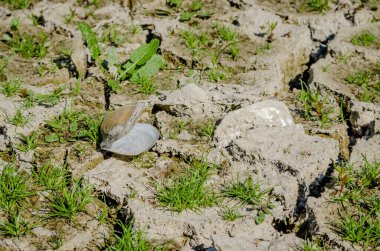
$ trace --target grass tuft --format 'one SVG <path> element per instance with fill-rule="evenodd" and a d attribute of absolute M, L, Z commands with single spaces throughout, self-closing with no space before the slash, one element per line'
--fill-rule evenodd
<path fill-rule="evenodd" d="M 238 219 L 239 218 L 244 217 L 237 211 L 239 210 L 235 207 L 225 207 L 222 212 L 222 216 L 223 220 L 228 221 L 234 221 Z"/>
<path fill-rule="evenodd" d="M 361 101 L 370 102 L 377 100 L 380 94 L 380 61 L 374 65 L 370 67 L 366 70 L 359 71 L 351 74 L 347 76 L 346 81 L 350 84 L 355 85 L 359 87 L 359 89 L 356 94 Z"/>
<path fill-rule="evenodd" d="M 271 191 L 271 189 L 263 190 L 261 188 L 260 184 L 254 184 L 252 178 L 248 177 L 244 182 L 238 181 L 235 182 L 226 187 L 223 191 L 223 194 L 227 197 L 228 197 L 240 200 L 242 204 L 248 204 L 253 206 L 257 206 L 262 203 L 264 199 Z"/>
<path fill-rule="evenodd" d="M 335 168 L 338 173 L 337 179 L 340 185 L 340 190 L 338 194 L 332 201 L 343 204 L 339 219 L 334 223 L 335 229 L 342 238 L 351 242 L 361 245 L 367 250 L 376 248 L 380 246 L 378 239 L 380 235 L 380 222 L 379 218 L 380 212 L 380 198 L 378 194 L 380 183 L 380 161 L 369 162 L 365 156 L 363 156 L 363 164 L 356 168 L 348 163 L 343 163 Z"/>
<path fill-rule="evenodd" d="M 46 36 L 44 32 L 40 33 L 40 38 L 37 38 L 33 36 L 29 35 L 13 36 L 15 37 L 6 36 L 5 39 L 11 47 L 13 51 L 20 54 L 22 56 L 26 58 L 36 58 L 34 57 L 40 58 L 44 57 L 48 52 L 47 46 L 45 42 L 46 42 Z"/>
<path fill-rule="evenodd" d="M 372 33 L 370 31 L 366 31 L 362 33 L 354 36 L 351 40 L 351 43 L 357 46 L 369 46 L 373 44 L 376 40 L 376 36 Z"/>
<path fill-rule="evenodd" d="M 108 246 L 106 250 L 126 250 L 143 251 L 147 251 L 154 250 L 152 244 L 147 241 L 146 237 L 142 231 L 134 229 L 133 225 L 133 221 L 128 224 L 124 224 L 124 223 L 118 220 L 116 227 L 121 230 L 115 232 L 113 236 L 114 241 Z"/>
<path fill-rule="evenodd" d="M 7 236 L 15 237 L 19 237 L 28 234 L 33 227 L 28 221 L 26 221 L 22 220 L 20 212 L 10 212 L 6 222 L 2 223 L 1 221 L 0 224 L 0 234 Z"/>
<path fill-rule="evenodd" d="M 19 92 L 23 84 L 21 80 L 19 79 L 12 79 L 10 80 L 9 80 L 4 84 L 1 87 L 1 91 L 4 95 L 8 97 L 12 97 L 13 96 Z"/>
<path fill-rule="evenodd" d="M 301 82 L 301 91 L 298 96 L 298 100 L 302 109 L 302 114 L 306 119 L 315 120 L 319 120 L 321 123 L 321 127 L 325 127 L 332 120 L 330 116 L 333 111 L 329 106 L 327 98 L 322 98 L 319 91 L 314 91 L 309 88 L 304 82 Z"/>
<path fill-rule="evenodd" d="M 0 208 L 4 210 L 11 211 L 16 207 L 18 202 L 34 194 L 35 192 L 30 190 L 31 181 L 28 176 L 22 174 L 17 171 L 15 165 L 6 165 L 3 170 L 0 176 Z"/>
<path fill-rule="evenodd" d="M 46 216 L 52 218 L 56 217 L 65 218 L 71 220 L 77 213 L 81 212 L 85 212 L 85 206 L 93 200 L 93 191 L 92 187 L 87 184 L 84 180 L 78 179 L 77 180 L 73 180 L 71 185 L 67 187 L 62 187 L 61 189 L 52 191 L 49 197 L 50 202 L 48 206 L 50 210 L 49 211 Z"/>
<path fill-rule="evenodd" d="M 162 206 L 167 207 L 174 211 L 179 212 L 188 209 L 197 209 L 200 207 L 208 207 L 214 205 L 216 202 L 216 195 L 206 187 L 205 183 L 211 174 L 212 167 L 206 162 L 197 161 L 193 163 L 191 167 L 186 170 L 184 175 L 178 176 L 170 179 L 158 188 L 157 198 Z"/>
<path fill-rule="evenodd" d="M 19 150 L 23 152 L 27 152 L 36 148 L 37 146 L 37 136 L 38 138 L 37 132 L 34 131 L 29 134 L 30 135 L 18 134 L 21 142 L 21 144 L 19 144 L 15 147 Z"/>

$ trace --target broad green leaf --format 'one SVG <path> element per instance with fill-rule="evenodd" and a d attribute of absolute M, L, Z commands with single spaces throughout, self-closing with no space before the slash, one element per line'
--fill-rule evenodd
<path fill-rule="evenodd" d="M 60 139 L 59 138 L 57 134 L 49 134 L 51 135 L 47 135 L 45 138 L 45 142 L 49 143 L 56 142 Z"/>
<path fill-rule="evenodd" d="M 158 39 L 153 39 L 149 44 L 145 44 L 134 50 L 131 55 L 130 60 L 132 62 L 138 66 L 140 66 L 144 64 L 155 54 L 156 54 L 157 50 L 159 47 L 160 43 Z"/>
<path fill-rule="evenodd" d="M 151 58 L 148 62 L 133 74 L 130 80 L 133 83 L 138 83 L 139 79 L 144 78 L 142 79 L 147 79 L 151 78 L 158 73 L 160 69 L 164 66 L 164 60 L 162 56 L 156 54 L 151 57 Z"/>
<path fill-rule="evenodd" d="M 123 65 L 123 69 L 127 70 L 126 73 L 126 74 L 131 75 L 135 72 L 136 64 L 133 63 L 129 61 L 127 63 Z"/>
<path fill-rule="evenodd" d="M 122 68 L 126 69 L 119 75 L 118 80 L 124 79 L 125 75 L 127 74 L 131 75 L 136 67 L 136 66 L 140 66 L 145 64 L 157 51 L 159 47 L 160 43 L 158 39 L 154 39 L 148 44 L 146 44 L 141 46 L 133 51 L 129 60 L 125 66 Z"/>
<path fill-rule="evenodd" d="M 95 60 L 100 56 L 100 49 L 98 44 L 98 40 L 95 33 L 94 33 L 88 25 L 82 22 L 78 24 L 78 27 L 81 32 L 83 38 L 86 42 L 89 49 L 91 53 L 92 58 Z"/>

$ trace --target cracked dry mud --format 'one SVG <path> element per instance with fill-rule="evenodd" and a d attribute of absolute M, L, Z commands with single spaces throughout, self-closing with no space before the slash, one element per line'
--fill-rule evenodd
<path fill-rule="evenodd" d="M 17 202 L 21 219 L 33 225 L 29 230 L 13 236 L 0 227 L 0 250 L 112 250 L 118 220 L 126 223 L 133 222 L 134 231 L 142 230 L 150 248 L 137 250 L 171 250 L 378 250 L 380 246 L 379 234 L 368 246 L 347 240 L 336 227 L 342 208 L 341 204 L 331 202 L 345 188 L 334 167 L 346 162 L 355 163 L 360 169 L 364 155 L 368 161 L 379 163 L 380 154 L 380 1 L 329 1 L 327 10 L 317 11 L 308 9 L 311 1 L 213 0 L 200 1 L 203 5 L 189 21 L 180 20 L 181 8 L 168 5 L 173 1 L 155 0 L 103 1 L 31 1 L 27 9 L 17 9 L 12 5 L 15 1 L 0 1 L 0 88 L 0 173 L 11 164 L 24 176 L 31 177 L 46 163 L 67 169 L 70 178 L 86 181 L 93 187 L 95 196 L 74 218 L 48 217 L 50 193 L 33 182 L 28 184 L 35 193 Z M 148 105 L 138 121 L 155 125 L 160 130 L 160 138 L 153 148 L 139 156 L 130 158 L 109 153 L 99 149 L 99 141 L 73 136 L 75 130 L 90 120 L 100 122 L 103 115 L 112 109 L 146 100 Z M 103 60 L 112 47 L 117 54 L 116 65 L 124 64 L 136 48 L 156 38 L 160 41 L 159 53 L 165 60 L 165 67 L 153 78 L 154 94 L 143 93 L 140 85 L 124 80 L 117 91 L 111 92 L 101 70 L 91 57 L 91 53 L 77 26 L 80 21 L 88 24 L 99 38 Z M 160 189 L 188 171 L 198 161 L 208 162 L 211 170 L 205 182 L 206 192 L 216 194 L 216 203 L 185 210 L 175 210 L 158 199 Z M 265 201 L 257 204 L 243 203 L 222 195 L 228 186 L 237 181 L 250 181 L 268 191 Z M 24 57 L 12 48 L 8 39 L 29 34 L 43 40 L 40 32 L 44 33 L 47 52 L 43 57 Z M 64 113 L 69 107 L 86 117 L 54 141 L 48 122 Z M 55 101 L 40 101 L 28 108 L 24 107 L 29 92 L 48 94 L 62 87 Z M 191 51 L 183 38 L 184 31 L 207 36 L 208 42 Z M 322 95 L 309 115 L 300 98 L 305 90 Z M 37 131 L 35 148 L 25 152 L 20 149 L 20 134 L 28 135 Z M 235 32 L 236 42 L 229 44 L 219 38 L 219 26 Z M 366 32 L 375 37 L 369 45 L 355 44 L 352 38 Z M 11 96 L 4 90 L 6 83 L 19 78 L 23 85 Z M 228 207 L 240 215 L 234 221 L 227 221 L 223 214 Z M 10 213 L 0 205 L 0 225 L 9 222 Z M 27 122 L 17 126 L 11 120 L 20 110 Z M 372 188 L 374 198 L 379 199 L 380 179 Z M 234 59 L 228 49 L 237 44 L 239 54 Z M 213 69 L 224 73 L 224 77 L 212 78 Z M 182 9 L 189 9 L 193 1 L 184 0 Z M 358 79 L 366 78 L 366 84 L 356 84 Z M 19 23 L 16 29 L 12 24 L 17 19 Z M 75 89 L 79 80 L 81 89 Z"/>

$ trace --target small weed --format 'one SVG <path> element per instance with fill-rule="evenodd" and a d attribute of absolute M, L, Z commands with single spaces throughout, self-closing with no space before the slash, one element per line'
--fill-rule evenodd
<path fill-rule="evenodd" d="M 349 214 L 344 215 L 341 220 L 337 225 L 338 231 L 342 236 L 346 240 L 350 241 L 354 243 L 363 243 L 367 248 L 371 243 L 373 240 L 376 244 L 376 235 L 378 235 L 378 227 L 380 227 L 379 222 L 375 223 L 376 222 L 371 222 L 371 218 L 369 214 L 366 214 L 360 211 L 357 215 L 353 215 Z"/>
<path fill-rule="evenodd" d="M 188 21 L 192 19 L 192 17 L 196 14 L 192 12 L 181 12 L 180 15 L 179 21 L 182 22 Z"/>
<path fill-rule="evenodd" d="M 10 59 L 3 57 L 1 57 L 0 60 L 0 74 L 2 74 L 4 70 L 7 66 L 8 64 L 8 60 Z"/>
<path fill-rule="evenodd" d="M 63 113 L 57 117 L 53 119 L 46 122 L 46 127 L 52 132 L 45 137 L 45 141 L 49 143 L 54 142 L 58 142 L 63 143 L 67 141 L 74 141 L 78 139 L 87 140 L 92 142 L 96 144 L 99 137 L 99 127 L 101 122 L 100 118 L 97 119 L 91 116 L 82 113 L 82 112 L 69 109 L 65 109 Z"/>
<path fill-rule="evenodd" d="M 340 192 L 343 192 L 344 187 L 350 182 L 350 177 L 352 170 L 352 166 L 345 162 L 344 162 L 339 165 L 335 164 L 334 165 L 334 170 L 338 172 L 338 179 L 340 187 Z"/>
<path fill-rule="evenodd" d="M 339 54 L 336 58 L 338 62 L 345 64 L 347 64 L 347 60 L 353 55 L 341 54 Z"/>
<path fill-rule="evenodd" d="M 108 43 L 109 43 L 112 45 L 118 46 L 124 43 L 125 39 L 121 32 L 119 27 L 115 24 L 110 24 L 112 25 L 107 26 L 103 32 L 100 40 L 103 42 Z"/>
<path fill-rule="evenodd" d="M 227 79 L 227 75 L 225 71 L 223 70 L 219 70 L 214 68 L 212 69 L 208 72 L 208 74 L 210 81 L 215 82 L 219 82 Z"/>
<path fill-rule="evenodd" d="M 99 5 L 100 1 L 101 0 L 77 0 L 77 3 L 81 5 L 85 5 L 83 6 L 88 7 L 92 6 L 97 7 Z"/>
<path fill-rule="evenodd" d="M 176 140 L 178 136 L 178 134 L 180 134 L 183 129 L 187 126 L 188 122 L 186 121 L 178 121 L 174 130 L 170 133 L 169 137 L 172 139 Z"/>
<path fill-rule="evenodd" d="M 46 43 L 45 45 L 46 37 L 45 33 L 41 32 L 39 38 L 35 38 L 35 37 L 29 35 L 25 35 L 17 37 L 17 36 L 14 37 L 6 36 L 5 39 L 11 47 L 13 51 L 14 51 L 24 57 L 27 58 L 39 57 L 40 58 L 44 57 L 47 53 L 48 51 Z"/>
<path fill-rule="evenodd" d="M 329 0 L 308 0 L 308 1 L 300 6 L 299 10 L 300 12 L 309 11 L 324 12 L 328 10 L 329 8 Z"/>
<path fill-rule="evenodd" d="M 17 126 L 21 126 L 26 125 L 30 118 L 29 116 L 24 116 L 21 108 L 17 108 L 14 116 L 8 118 L 7 121 L 9 123 L 17 127 Z"/>
<path fill-rule="evenodd" d="M 49 240 L 48 242 L 50 246 L 53 250 L 58 250 L 62 245 L 63 247 L 64 241 L 64 239 L 62 235 L 53 235 Z"/>
<path fill-rule="evenodd" d="M 330 250 L 330 249 L 329 245 L 325 242 L 321 240 L 305 240 L 299 250 L 298 248 L 297 250 L 308 251 L 326 251 Z"/>
<path fill-rule="evenodd" d="M 75 153 L 79 160 L 82 161 L 83 161 L 85 156 L 86 156 L 86 151 L 87 149 L 85 145 L 81 144 L 79 144 L 75 149 Z"/>
<path fill-rule="evenodd" d="M 34 194 L 34 192 L 29 190 L 29 188 L 31 181 L 27 176 L 22 174 L 17 171 L 15 166 L 11 165 L 4 166 L 4 168 L 0 176 L 0 208 L 12 212 L 16 206 L 17 208 L 17 203 L 26 198 Z"/>
<path fill-rule="evenodd" d="M 61 189 L 67 185 L 67 181 L 69 178 L 69 174 L 66 167 L 57 167 L 49 163 L 46 163 L 41 166 L 34 169 L 33 168 L 32 176 L 38 185 L 43 186 L 45 189 L 50 190 L 57 190 Z"/>
<path fill-rule="evenodd" d="M 2 88 L 1 91 L 5 96 L 9 97 L 13 96 L 19 92 L 23 84 L 21 80 L 19 79 L 12 79 L 10 80 L 9 80 L 4 84 L 0 87 Z"/>
<path fill-rule="evenodd" d="M 263 202 L 264 198 L 268 196 L 272 189 L 262 190 L 260 184 L 254 184 L 252 179 L 249 176 L 244 182 L 238 181 L 237 181 L 232 184 L 228 186 L 223 190 L 223 194 L 227 197 L 228 197 L 240 200 L 243 204 L 248 204 L 253 206 L 257 206 L 261 204 Z"/>
<path fill-rule="evenodd" d="M 205 187 L 205 183 L 210 175 L 211 173 L 211 168 L 209 164 L 205 162 L 194 162 L 191 168 L 187 169 L 184 175 L 170 179 L 158 188 L 157 197 L 162 206 L 169 207 L 172 211 L 180 212 L 186 209 L 196 209 L 200 207 L 206 207 L 214 205 L 216 201 L 216 197 L 215 194 Z"/>
<path fill-rule="evenodd" d="M 233 60 L 236 61 L 240 53 L 240 51 L 236 43 L 234 44 L 232 44 L 229 49 L 228 54 L 230 54 Z"/>
<path fill-rule="evenodd" d="M 200 128 L 199 135 L 203 137 L 205 137 L 211 139 L 213 135 L 215 129 L 215 125 L 212 123 L 207 123 L 203 125 Z"/>
<path fill-rule="evenodd" d="M 154 94 L 156 91 L 156 89 L 151 78 L 147 78 L 141 77 L 143 78 L 139 78 L 139 80 L 137 82 L 140 86 L 139 92 L 145 94 Z"/>
<path fill-rule="evenodd" d="M 76 10 L 71 8 L 70 6 L 69 13 L 65 18 L 65 20 L 66 24 L 70 25 L 75 17 L 76 13 Z"/>
<path fill-rule="evenodd" d="M 380 185 L 380 162 L 376 161 L 372 162 L 373 163 L 369 162 L 365 156 L 363 156 L 364 162 L 360 175 L 361 179 L 361 185 L 370 189 Z"/>
<path fill-rule="evenodd" d="M 350 84 L 356 85 L 356 86 L 360 87 L 357 94 L 360 100 L 367 102 L 372 102 L 376 100 L 380 94 L 380 83 L 379 79 L 380 75 L 380 62 L 378 62 L 374 65 L 368 68 L 368 70 L 364 70 L 353 73 L 347 76 L 346 81 Z"/>
<path fill-rule="evenodd" d="M 362 246 L 367 250 L 373 249 L 379 246 L 378 240 L 380 225 L 378 217 L 380 212 L 380 200 L 377 193 L 380 182 L 380 162 L 378 161 L 369 162 L 365 156 L 363 156 L 364 163 L 354 169 L 352 165 L 345 163 L 334 168 L 338 171 L 338 180 L 341 187 L 339 195 L 332 200 L 336 202 L 342 203 L 343 211 L 339 211 L 340 215 L 339 219 L 334 223 L 335 229 L 344 239 L 358 244 Z M 343 184 L 345 186 L 345 190 L 341 189 Z"/>
<path fill-rule="evenodd" d="M 82 86 L 81 80 L 79 77 L 75 82 L 75 84 L 71 87 L 71 91 L 73 96 L 78 96 L 81 92 L 81 84 Z"/>
<path fill-rule="evenodd" d="M 266 42 L 264 46 L 257 48 L 256 47 L 255 54 L 255 55 L 259 55 L 265 53 L 263 52 L 267 51 L 271 50 L 273 46 L 272 43 L 268 42 Z"/>
<path fill-rule="evenodd" d="M 202 9 L 203 7 L 203 5 L 201 1 L 199 0 L 195 0 L 195 1 L 191 3 L 190 8 L 190 10 L 194 12 Z"/>
<path fill-rule="evenodd" d="M 183 4 L 183 0 L 168 0 L 167 2 L 168 6 L 177 8 L 181 8 L 182 4 Z"/>
<path fill-rule="evenodd" d="M 49 207 L 49 212 L 47 213 L 47 217 L 58 217 L 65 218 L 71 220 L 77 213 L 81 212 L 85 212 L 85 206 L 93 200 L 93 191 L 92 187 L 85 183 L 84 180 L 78 179 L 71 182 L 72 184 L 68 187 L 64 187 L 59 190 L 55 190 L 51 192 Z"/>
<path fill-rule="evenodd" d="M 273 36 L 273 32 L 277 26 L 277 22 L 271 22 L 273 23 L 269 23 L 267 29 L 265 33 L 265 35 L 267 39 L 267 42 L 268 40 L 271 41 Z"/>
<path fill-rule="evenodd" d="M 234 221 L 238 219 L 239 218 L 244 217 L 237 211 L 239 210 L 235 207 L 225 207 L 222 212 L 222 216 L 223 220 L 228 221 Z"/>
<path fill-rule="evenodd" d="M 105 209 L 101 211 L 101 212 L 96 218 L 99 222 L 100 224 L 104 224 L 106 221 L 109 213 L 109 209 L 106 207 Z"/>
<path fill-rule="evenodd" d="M 49 107 L 58 104 L 61 99 L 62 91 L 63 93 L 64 89 L 63 87 L 60 87 L 52 91 L 48 94 L 39 94 L 29 90 L 27 91 L 25 97 L 27 101 L 32 107 L 34 104 L 35 103 L 39 103 L 37 104 L 47 106 Z"/>
<path fill-rule="evenodd" d="M 15 31 L 19 30 L 20 22 L 20 21 L 18 17 L 15 17 L 11 19 L 11 21 L 10 26 L 11 30 Z"/>
<path fill-rule="evenodd" d="M 358 35 L 356 35 L 351 39 L 351 43 L 357 46 L 368 46 L 373 44 L 376 40 L 376 36 L 372 33 L 368 31 L 366 31 Z"/>
<path fill-rule="evenodd" d="M 7 217 L 7 222 L 3 223 L 0 222 L 0 234 L 7 236 L 15 237 L 19 237 L 25 235 L 29 233 L 33 227 L 29 222 L 25 221 L 22 220 L 20 212 L 12 212 L 14 211 L 10 212 L 8 218 Z"/>
<path fill-rule="evenodd" d="M 126 250 L 143 251 L 147 251 L 154 250 L 151 244 L 147 240 L 143 232 L 139 230 L 134 229 L 133 225 L 133 221 L 128 224 L 124 224 L 123 222 L 119 221 L 117 223 L 117 227 L 121 231 L 116 231 L 113 235 L 114 240 L 107 248 L 107 250 Z"/>
<path fill-rule="evenodd" d="M 183 31 L 181 32 L 181 36 L 185 41 L 185 43 L 187 47 L 194 55 L 197 50 L 199 45 L 199 40 L 195 33 L 194 33 L 190 31 Z"/>
<path fill-rule="evenodd" d="M 2 0 L 8 3 L 11 7 L 13 9 L 21 9 L 28 8 L 30 5 L 30 1 L 28 0 Z"/>
<path fill-rule="evenodd" d="M 255 224 L 261 224 L 265 219 L 267 214 L 271 214 L 271 210 L 274 206 L 268 201 L 264 199 L 269 199 L 269 195 L 273 189 L 262 190 L 260 184 L 254 184 L 252 179 L 249 177 L 243 182 L 237 181 L 230 185 L 224 188 L 222 192 L 223 195 L 230 198 L 237 199 L 243 204 L 247 204 L 256 207 L 257 211 L 257 215 L 255 218 Z"/>
<path fill-rule="evenodd" d="M 224 41 L 228 42 L 232 42 L 236 40 L 238 35 L 237 31 L 233 31 L 231 30 L 227 27 L 216 25 L 217 32 L 220 38 Z"/>
<path fill-rule="evenodd" d="M 131 28 L 131 33 L 134 35 L 139 33 L 143 31 L 142 27 L 139 25 L 132 25 Z"/>
<path fill-rule="evenodd" d="M 32 21 L 34 26 L 36 27 L 41 24 L 41 18 L 38 16 L 31 14 L 27 17 L 30 18 Z"/>
<path fill-rule="evenodd" d="M 301 82 L 301 91 L 298 97 L 299 102 L 303 109 L 302 111 L 305 118 L 313 120 L 319 120 L 322 127 L 326 126 L 331 120 L 330 115 L 332 113 L 332 109 L 328 106 L 328 102 L 327 98 L 322 99 L 322 98 L 318 90 L 316 91 L 311 90 L 304 82 Z"/>
<path fill-rule="evenodd" d="M 20 134 L 19 133 L 19 138 L 21 142 L 21 144 L 19 144 L 15 147 L 19 150 L 23 152 L 27 152 L 36 148 L 37 146 L 37 138 L 38 136 L 36 131 L 34 131 L 28 135 Z"/>
<path fill-rule="evenodd" d="M 329 68 L 331 65 L 332 64 L 330 64 L 323 66 L 322 69 L 323 72 L 327 72 Z"/>

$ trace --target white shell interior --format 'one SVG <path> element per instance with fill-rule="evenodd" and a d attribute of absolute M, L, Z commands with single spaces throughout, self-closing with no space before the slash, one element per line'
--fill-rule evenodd
<path fill-rule="evenodd" d="M 131 156 L 135 156 L 140 154 L 148 150 L 153 147 L 159 138 L 159 133 L 157 129 L 152 125 L 148 124 L 137 123 L 129 132 L 128 134 L 122 137 L 111 144 L 102 147 L 102 149 L 115 153 L 122 155 Z"/>

